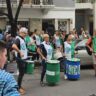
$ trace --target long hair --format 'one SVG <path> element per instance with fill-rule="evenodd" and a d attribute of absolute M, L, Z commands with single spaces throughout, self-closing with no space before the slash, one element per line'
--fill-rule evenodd
<path fill-rule="evenodd" d="M 67 40 L 69 36 L 70 34 L 71 36 L 70 32 L 69 34 L 66 34 L 64 40 L 64 42 L 67 41 Z"/>

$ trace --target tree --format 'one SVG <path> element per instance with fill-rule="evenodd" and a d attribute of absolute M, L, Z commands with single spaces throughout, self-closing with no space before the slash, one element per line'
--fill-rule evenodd
<path fill-rule="evenodd" d="M 13 15 L 12 10 L 11 1 L 10 0 L 6 0 L 7 9 L 8 13 L 6 13 L 0 12 L 1 15 L 6 15 L 7 16 L 9 20 L 9 24 L 11 25 L 11 36 L 14 37 L 16 36 L 17 28 L 17 22 L 20 11 L 21 8 L 24 0 L 19 0 L 19 4 L 17 8 L 17 10 L 14 18 Z"/>

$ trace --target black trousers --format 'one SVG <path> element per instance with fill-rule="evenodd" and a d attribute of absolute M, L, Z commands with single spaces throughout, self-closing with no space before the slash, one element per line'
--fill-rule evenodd
<path fill-rule="evenodd" d="M 17 80 L 19 88 L 21 88 L 23 76 L 24 76 L 26 68 L 26 62 L 23 60 L 19 58 L 16 58 L 17 66 L 19 71 L 18 82 Z"/>
<path fill-rule="evenodd" d="M 32 56 L 32 60 L 36 60 L 37 56 L 37 53 L 35 52 L 29 51 L 28 54 L 28 56 Z"/>
<path fill-rule="evenodd" d="M 41 81 L 42 83 L 46 72 L 46 69 L 47 65 L 45 60 L 42 60 L 42 68 L 41 77 Z"/>
<path fill-rule="evenodd" d="M 59 58 L 58 59 L 60 62 L 60 69 L 64 71 L 65 75 L 66 73 L 66 58 L 64 57 Z"/>

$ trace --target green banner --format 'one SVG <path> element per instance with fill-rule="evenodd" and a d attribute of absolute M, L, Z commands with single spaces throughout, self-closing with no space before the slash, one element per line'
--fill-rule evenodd
<path fill-rule="evenodd" d="M 96 36 L 94 36 L 92 42 L 93 46 L 93 50 L 96 54 Z"/>

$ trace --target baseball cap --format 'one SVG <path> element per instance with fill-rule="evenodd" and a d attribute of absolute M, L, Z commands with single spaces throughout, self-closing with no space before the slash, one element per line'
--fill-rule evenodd
<path fill-rule="evenodd" d="M 21 27 L 19 31 L 19 32 L 28 33 L 28 29 L 25 27 Z"/>

